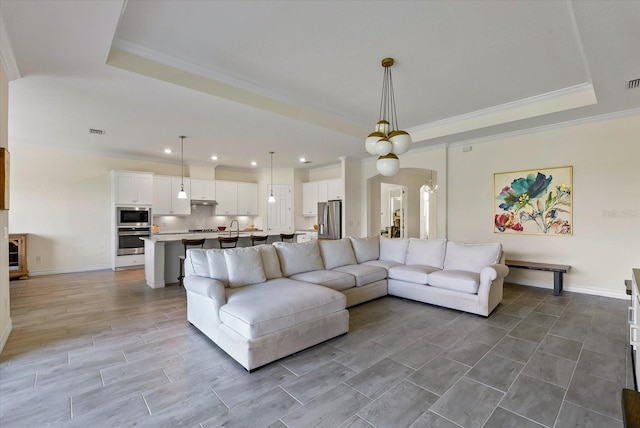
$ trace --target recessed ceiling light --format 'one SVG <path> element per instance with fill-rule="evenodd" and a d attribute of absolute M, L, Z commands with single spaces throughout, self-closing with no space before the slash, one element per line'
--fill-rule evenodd
<path fill-rule="evenodd" d="M 306 158 L 302 157 L 298 160 L 302 163 L 306 162 Z"/>
<path fill-rule="evenodd" d="M 252 166 L 256 166 L 257 164 L 257 162 L 256 161 L 252 161 L 251 164 Z"/>
<path fill-rule="evenodd" d="M 218 156 L 214 155 L 210 157 L 212 158 L 210 159 L 214 160 L 218 160 Z"/>
<path fill-rule="evenodd" d="M 168 154 L 172 153 L 172 150 L 168 148 L 163 151 L 167 154 Z"/>

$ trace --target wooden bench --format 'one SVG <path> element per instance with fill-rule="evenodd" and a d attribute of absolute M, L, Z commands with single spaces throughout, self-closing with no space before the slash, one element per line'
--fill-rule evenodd
<path fill-rule="evenodd" d="M 554 295 L 559 296 L 563 288 L 563 273 L 567 273 L 571 266 L 567 265 L 541 263 L 525 261 L 513 260 L 506 260 L 505 263 L 508 267 L 528 269 L 532 270 L 549 271 L 554 272 Z"/>

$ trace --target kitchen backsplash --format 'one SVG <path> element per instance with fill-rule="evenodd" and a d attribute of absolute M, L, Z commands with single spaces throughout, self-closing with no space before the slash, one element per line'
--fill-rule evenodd
<path fill-rule="evenodd" d="M 238 220 L 240 230 L 253 226 L 259 229 L 263 229 L 263 219 L 259 216 L 254 217 L 242 216 L 214 216 L 210 207 L 199 206 L 194 209 L 192 207 L 192 213 L 188 216 L 153 216 L 153 224 L 158 225 L 160 233 L 171 233 L 184 232 L 193 229 L 215 229 L 219 226 L 224 226 L 229 227 L 232 220 Z"/>

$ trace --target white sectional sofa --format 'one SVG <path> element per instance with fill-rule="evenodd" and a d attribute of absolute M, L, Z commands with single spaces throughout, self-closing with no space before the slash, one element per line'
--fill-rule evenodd
<path fill-rule="evenodd" d="M 187 292 L 187 317 L 189 322 L 199 329 L 249 371 L 273 361 L 347 332 L 349 325 L 348 307 L 389 294 L 486 316 L 502 301 L 503 281 L 508 272 L 500 244 L 468 244 L 443 240 L 391 239 L 385 237 L 349 238 L 338 240 L 325 240 L 300 243 L 277 243 L 252 247 L 221 250 L 211 249 L 192 249 L 187 251 L 184 285 Z"/>

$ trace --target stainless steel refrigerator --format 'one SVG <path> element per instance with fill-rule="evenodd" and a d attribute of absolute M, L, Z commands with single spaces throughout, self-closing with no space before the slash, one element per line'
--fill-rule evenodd
<path fill-rule="evenodd" d="M 341 231 L 342 225 L 341 216 L 342 210 L 341 206 L 342 202 L 341 200 L 329 200 L 331 201 L 318 203 L 318 208 L 317 212 L 318 218 L 318 239 L 340 239 L 342 236 Z"/>

